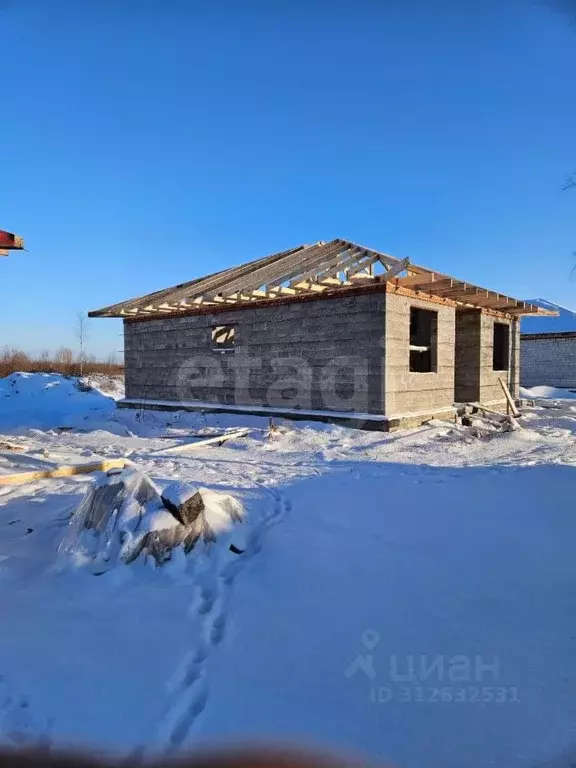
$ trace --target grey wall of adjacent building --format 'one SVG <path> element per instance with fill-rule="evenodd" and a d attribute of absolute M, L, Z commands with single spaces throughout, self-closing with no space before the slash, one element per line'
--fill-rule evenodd
<path fill-rule="evenodd" d="M 176 402 L 196 401 L 242 405 L 373 413 L 384 414 L 384 331 L 386 294 L 379 293 L 310 301 L 294 302 L 197 315 L 125 323 L 126 397 L 132 399 L 160 400 Z M 212 328 L 232 324 L 235 330 L 235 345 L 232 352 L 215 351 L 212 341 Z"/>
<path fill-rule="evenodd" d="M 520 381 L 522 386 L 529 387 L 544 385 L 562 388 L 576 388 L 576 333 L 572 332 L 560 333 L 525 335 L 521 335 L 521 360 Z"/>
<path fill-rule="evenodd" d="M 457 402 L 480 402 L 484 404 L 497 404 L 504 403 L 505 399 L 499 379 L 503 379 L 507 384 L 513 397 L 518 399 L 520 349 L 519 342 L 519 323 L 484 313 L 479 310 L 458 310 L 456 314 L 455 377 L 455 397 Z M 509 326 L 509 351 L 507 368 L 500 370 L 493 370 L 494 330 L 494 323 L 501 323 Z"/>

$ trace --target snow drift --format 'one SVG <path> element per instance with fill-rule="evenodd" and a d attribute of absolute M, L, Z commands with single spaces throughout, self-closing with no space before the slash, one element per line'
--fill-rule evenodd
<path fill-rule="evenodd" d="M 109 378 L 81 379 L 74 377 L 67 378 L 59 374 L 29 373 L 15 373 L 0 380 L 0 425 L 2 429 L 32 428 L 47 429 L 65 426 L 70 427 L 81 427 L 91 420 L 108 420 L 116 409 L 116 397 L 120 396 L 120 383 Z M 104 394 L 99 386 L 107 389 L 108 394 Z"/>

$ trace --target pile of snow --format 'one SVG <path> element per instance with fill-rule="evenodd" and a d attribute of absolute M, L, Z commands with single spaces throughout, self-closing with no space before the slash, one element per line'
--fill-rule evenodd
<path fill-rule="evenodd" d="M 105 421 L 114 413 L 116 405 L 114 397 L 102 393 L 97 387 L 97 382 L 86 379 L 85 385 L 75 377 L 68 377 L 58 374 L 20 372 L 0 379 L 0 430 L 4 431 L 25 428 L 47 429 L 61 427 L 83 427 L 87 421 L 96 419 Z"/>
<path fill-rule="evenodd" d="M 576 399 L 576 392 L 566 389 L 558 388 L 550 386 L 541 385 L 528 388 L 520 387 L 520 397 L 524 399 L 572 399 L 570 400 Z"/>

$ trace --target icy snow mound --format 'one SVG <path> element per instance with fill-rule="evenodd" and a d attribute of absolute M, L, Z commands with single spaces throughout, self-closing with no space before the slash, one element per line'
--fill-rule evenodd
<path fill-rule="evenodd" d="M 49 429 L 59 427 L 78 427 L 87 426 L 86 421 L 92 419 L 104 422 L 112 416 L 116 406 L 115 399 L 90 386 L 82 385 L 76 377 L 67 378 L 59 374 L 35 373 L 26 373 L 20 372 L 0 379 L 0 431 L 23 428 Z"/>
<path fill-rule="evenodd" d="M 521 398 L 530 399 L 568 399 L 572 400 L 576 399 L 576 393 L 566 389 L 557 388 L 549 386 L 542 385 L 529 388 L 520 387 L 520 394 Z"/>

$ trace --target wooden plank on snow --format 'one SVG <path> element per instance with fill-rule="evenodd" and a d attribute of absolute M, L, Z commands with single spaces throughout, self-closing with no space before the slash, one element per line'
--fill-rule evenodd
<path fill-rule="evenodd" d="M 120 469 L 132 463 L 127 459 L 111 459 L 103 461 L 69 466 L 59 466 L 50 470 L 24 472 L 8 475 L 0 475 L 0 485 L 18 485 L 44 479 L 50 479 L 94 472 L 97 471 L 108 471 L 112 469 Z"/>

